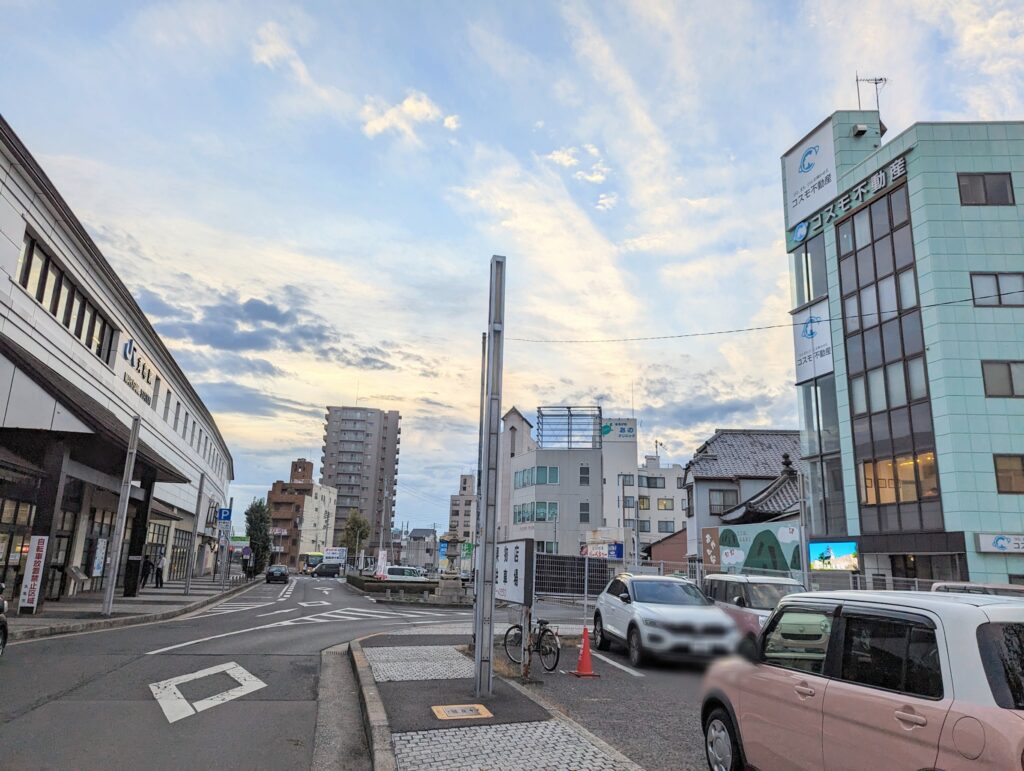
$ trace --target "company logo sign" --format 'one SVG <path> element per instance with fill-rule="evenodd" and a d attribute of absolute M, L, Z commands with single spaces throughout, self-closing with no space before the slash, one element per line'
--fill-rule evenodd
<path fill-rule="evenodd" d="M 817 336 L 818 334 L 816 327 L 822 320 L 821 316 L 809 315 L 803 325 L 801 333 L 801 337 L 810 340 Z"/>
<path fill-rule="evenodd" d="M 149 364 L 136 347 L 133 339 L 129 339 L 122 348 L 123 357 L 144 382 L 148 384 L 152 384 L 153 373 Z"/>
<path fill-rule="evenodd" d="M 793 241 L 796 243 L 801 243 L 806 239 L 809 227 L 808 223 L 805 221 L 797 225 L 793 233 Z"/>
<path fill-rule="evenodd" d="M 1011 554 L 1024 554 L 1024 534 L 1014 533 L 977 533 L 978 550 L 981 552 Z"/>
<path fill-rule="evenodd" d="M 825 321 L 830 317 L 827 298 L 793 315 L 793 332 L 796 380 L 798 384 L 833 371 L 832 344 L 830 329 Z"/>
<path fill-rule="evenodd" d="M 624 441 L 635 440 L 637 428 L 635 419 L 613 419 L 602 424 L 601 429 L 601 433 L 602 437 L 609 441 Z"/>
<path fill-rule="evenodd" d="M 798 168 L 799 173 L 804 174 L 808 173 L 814 168 L 815 164 L 814 160 L 820 149 L 820 145 L 812 145 L 805 150 L 801 156 Z"/>

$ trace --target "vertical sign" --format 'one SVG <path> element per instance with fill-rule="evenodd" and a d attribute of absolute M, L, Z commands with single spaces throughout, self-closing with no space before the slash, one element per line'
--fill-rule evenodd
<path fill-rule="evenodd" d="M 105 563 L 107 544 L 107 538 L 99 538 L 96 543 L 95 553 L 91 571 L 91 577 L 100 577 L 103 573 Z"/>
<path fill-rule="evenodd" d="M 831 331 L 828 299 L 826 298 L 792 315 L 795 358 L 796 383 L 799 384 L 811 379 L 834 372 Z"/>
<path fill-rule="evenodd" d="M 39 592 L 43 576 L 43 570 L 48 540 L 48 536 L 31 536 L 30 544 L 25 573 L 21 589 L 19 609 L 32 608 L 34 612 L 37 605 Z"/>
<path fill-rule="evenodd" d="M 531 539 L 501 542 L 495 546 L 495 572 L 494 576 L 495 598 L 513 604 L 531 606 L 533 602 L 534 562 L 534 550 L 535 542 Z"/>
<path fill-rule="evenodd" d="M 837 180 L 832 121 L 828 119 L 782 158 L 786 199 L 785 206 L 787 230 L 835 198 L 837 194 Z"/>
<path fill-rule="evenodd" d="M 376 578 L 381 579 L 385 578 L 387 574 L 387 559 L 385 550 L 381 549 L 378 552 L 375 574 Z"/>
<path fill-rule="evenodd" d="M 719 530 L 716 526 L 709 528 L 702 528 L 702 553 L 705 572 L 716 572 L 720 566 L 721 560 L 719 537 Z"/>

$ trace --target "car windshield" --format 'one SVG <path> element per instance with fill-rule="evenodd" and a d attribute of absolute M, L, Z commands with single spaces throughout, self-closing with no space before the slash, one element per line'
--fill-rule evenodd
<path fill-rule="evenodd" d="M 987 623 L 979 626 L 977 634 L 980 651 L 987 678 L 996 702 L 1002 708 L 1024 710 L 1024 623 Z"/>
<path fill-rule="evenodd" d="M 632 584 L 636 602 L 658 604 L 696 606 L 710 604 L 703 594 L 695 587 L 689 584 L 672 581 L 637 581 Z"/>
<path fill-rule="evenodd" d="M 759 610 L 773 610 L 784 596 L 796 592 L 803 591 L 803 587 L 797 585 L 768 583 L 748 583 L 749 607 Z"/>

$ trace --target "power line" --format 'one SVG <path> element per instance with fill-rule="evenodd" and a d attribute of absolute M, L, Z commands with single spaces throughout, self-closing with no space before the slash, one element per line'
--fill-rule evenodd
<path fill-rule="evenodd" d="M 790 322 L 792 323 L 709 331 L 638 337 L 595 339 L 548 339 L 507 337 L 508 341 L 545 344 L 590 344 L 659 341 L 744 333 L 802 326 L 805 322 Z M 902 311 L 880 311 L 856 314 L 861 320 L 869 316 L 873 317 L 887 315 L 897 318 L 921 309 L 945 306 L 969 302 L 976 304 L 978 300 L 995 299 L 1012 294 L 1022 294 L 1024 290 L 1014 290 L 990 295 L 973 296 L 968 298 L 925 304 L 920 304 Z M 819 319 L 820 322 L 844 321 L 843 317 L 827 317 Z M 996 305 L 978 306 L 981 307 L 999 307 Z"/>

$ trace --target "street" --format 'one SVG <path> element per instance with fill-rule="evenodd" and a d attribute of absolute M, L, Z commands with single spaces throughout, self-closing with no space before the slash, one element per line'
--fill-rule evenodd
<path fill-rule="evenodd" d="M 6 768 L 193 767 L 310 768 L 314 751 L 321 650 L 378 631 L 417 624 L 469 619 L 467 611 L 379 606 L 335 579 L 293 577 L 287 585 L 262 583 L 218 605 L 169 622 L 12 644 L 0 663 L 0 765 Z M 351 768 L 368 768 L 357 696 L 353 692 L 340 718 L 347 721 L 338 753 Z"/>

